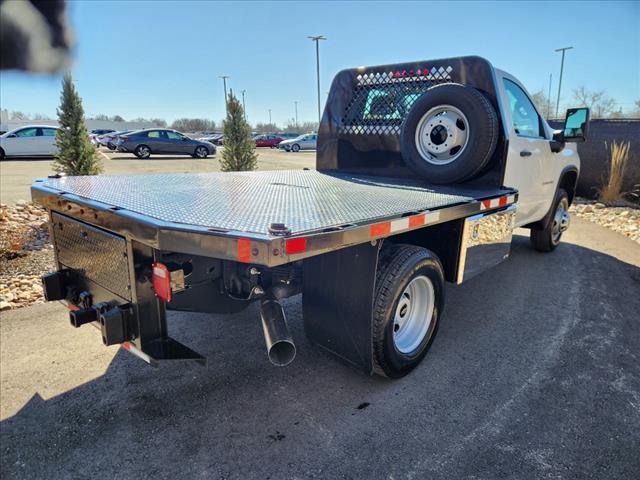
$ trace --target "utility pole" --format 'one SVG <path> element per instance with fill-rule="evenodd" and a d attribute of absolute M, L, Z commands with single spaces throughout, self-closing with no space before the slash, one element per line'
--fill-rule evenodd
<path fill-rule="evenodd" d="M 317 78 L 317 91 L 318 113 L 318 124 L 321 120 L 321 110 L 320 87 L 320 82 L 319 59 L 319 40 L 326 40 L 325 36 L 319 35 L 317 36 L 309 36 L 307 37 L 316 43 L 316 56 Z"/>
<path fill-rule="evenodd" d="M 558 89 L 558 93 L 556 105 L 556 110 L 555 115 L 556 119 L 558 118 L 560 98 L 564 64 L 565 54 L 566 50 L 572 49 L 575 47 L 565 47 L 554 50 L 557 52 L 562 52 L 561 63 L 559 83 Z"/>
<path fill-rule="evenodd" d="M 547 121 L 550 117 L 551 99 L 552 77 L 552 73 L 550 73 L 549 80 L 548 98 L 547 101 L 547 110 L 546 115 Z"/>
<path fill-rule="evenodd" d="M 242 100 L 244 119 L 246 123 L 246 115 L 245 98 L 245 94 L 246 90 L 242 90 L 241 92 L 242 96 Z"/>
<path fill-rule="evenodd" d="M 227 108 L 228 98 L 227 91 L 226 80 L 231 77 L 226 75 L 218 76 L 223 80 L 225 100 L 225 116 L 227 113 Z"/>
<path fill-rule="evenodd" d="M 272 123 L 272 118 L 271 114 L 272 110 L 270 109 L 268 109 L 269 117 L 269 125 L 273 124 Z"/>
<path fill-rule="evenodd" d="M 294 101 L 295 109 L 295 124 L 297 130 L 298 124 L 298 108 L 297 110 L 298 101 Z"/>

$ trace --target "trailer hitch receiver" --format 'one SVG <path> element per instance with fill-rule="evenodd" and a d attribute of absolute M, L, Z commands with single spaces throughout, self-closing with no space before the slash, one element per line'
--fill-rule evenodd
<path fill-rule="evenodd" d="M 115 306 L 112 308 L 106 308 L 102 311 L 100 311 L 99 318 L 103 342 L 105 346 L 120 344 L 127 340 L 128 325 L 134 314 L 133 306 L 129 304 Z"/>

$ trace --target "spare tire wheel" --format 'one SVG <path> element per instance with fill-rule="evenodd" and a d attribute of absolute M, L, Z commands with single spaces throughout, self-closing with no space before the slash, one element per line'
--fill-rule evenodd
<path fill-rule="evenodd" d="M 429 182 L 443 184 L 460 182 L 471 178 L 479 173 L 488 163 L 495 149 L 498 137 L 498 120 L 494 108 L 484 95 L 474 88 L 454 83 L 449 83 L 433 86 L 417 99 L 404 120 L 400 140 L 402 156 L 407 165 L 419 175 Z"/>

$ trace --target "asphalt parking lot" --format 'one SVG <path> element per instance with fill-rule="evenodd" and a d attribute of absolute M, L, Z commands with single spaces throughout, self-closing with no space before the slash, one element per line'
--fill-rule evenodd
<path fill-rule="evenodd" d="M 178 172 L 193 173 L 197 172 L 220 171 L 219 161 L 222 151 L 220 147 L 216 156 L 211 156 L 204 160 L 194 159 L 189 156 L 154 155 L 148 160 L 140 160 L 132 154 L 113 152 L 101 147 L 104 174 L 109 175 Z M 0 162 L 0 203 L 13 204 L 20 200 L 30 200 L 30 186 L 34 179 L 45 177 L 53 173 L 51 167 L 52 161 L 48 159 L 22 159 L 18 160 L 8 160 Z M 258 169 L 263 170 L 288 169 L 295 169 L 315 166 L 315 151 L 286 152 L 275 149 L 265 148 L 258 148 Z"/>
<path fill-rule="evenodd" d="M 284 478 L 445 479 L 638 479 L 640 461 L 640 245 L 592 223 L 575 220 L 559 248 L 550 255 L 530 250 L 526 237 L 516 235 L 510 260 L 460 286 L 447 288 L 447 305 L 440 331 L 427 358 L 411 375 L 397 381 L 366 377 L 309 345 L 302 330 L 300 297 L 290 299 L 285 306 L 298 348 L 298 358 L 287 368 L 274 368 L 267 361 L 257 307 L 232 316 L 181 313 L 169 315 L 170 334 L 209 358 L 207 369 L 193 363 L 165 363 L 155 370 L 123 350 L 102 347 L 97 331 L 90 327 L 70 328 L 65 309 L 56 303 L 3 312 L 0 327 L 1 388 L 0 392 L 1 478 L 199 478 L 278 479 Z"/>

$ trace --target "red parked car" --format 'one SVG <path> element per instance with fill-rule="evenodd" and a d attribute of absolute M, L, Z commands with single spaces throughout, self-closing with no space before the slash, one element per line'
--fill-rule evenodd
<path fill-rule="evenodd" d="M 268 147 L 272 148 L 276 147 L 279 143 L 283 141 L 283 138 L 276 135 L 268 134 L 260 135 L 255 137 L 256 147 Z"/>

